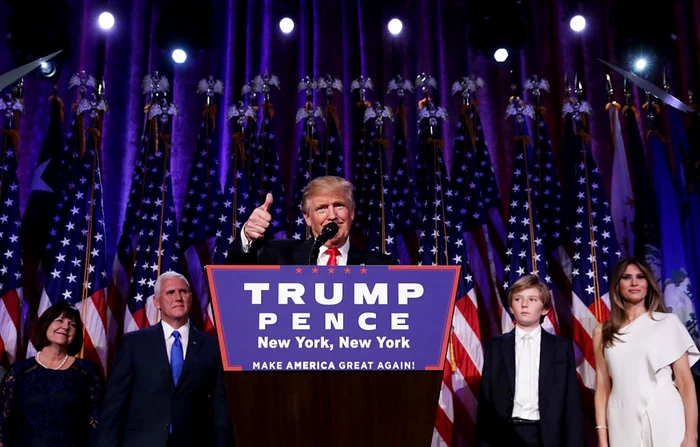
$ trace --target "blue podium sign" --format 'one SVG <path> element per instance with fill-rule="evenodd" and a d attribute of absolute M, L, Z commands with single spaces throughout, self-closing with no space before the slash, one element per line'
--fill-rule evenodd
<path fill-rule="evenodd" d="M 206 266 L 224 367 L 226 371 L 296 370 L 443 370 L 455 299 L 459 270 L 457 266 Z"/>

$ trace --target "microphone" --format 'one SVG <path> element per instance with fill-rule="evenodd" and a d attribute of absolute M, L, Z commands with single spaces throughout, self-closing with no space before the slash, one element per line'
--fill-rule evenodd
<path fill-rule="evenodd" d="M 309 258 L 306 265 L 312 265 L 316 264 L 320 249 L 323 244 L 334 237 L 338 233 L 339 229 L 338 223 L 331 222 L 324 226 L 321 232 L 315 240 L 312 246 Z"/>

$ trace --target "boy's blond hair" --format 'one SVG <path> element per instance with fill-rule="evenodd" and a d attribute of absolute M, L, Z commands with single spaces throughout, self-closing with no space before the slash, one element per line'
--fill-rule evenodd
<path fill-rule="evenodd" d="M 509 289 L 508 294 L 508 306 L 511 307 L 514 296 L 523 290 L 531 288 L 535 288 L 539 291 L 540 297 L 543 303 L 543 309 L 546 310 L 550 309 L 552 304 L 552 296 L 549 288 L 542 282 L 538 276 L 534 275 L 524 275 L 517 280 Z"/>

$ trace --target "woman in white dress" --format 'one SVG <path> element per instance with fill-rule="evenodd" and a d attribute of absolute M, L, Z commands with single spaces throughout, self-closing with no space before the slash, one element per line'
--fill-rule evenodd
<path fill-rule="evenodd" d="M 690 368 L 700 357 L 700 353 L 686 329 L 677 316 L 666 312 L 658 285 L 648 264 L 639 258 L 626 258 L 617 263 L 613 272 L 610 291 L 610 316 L 608 321 L 594 329 L 593 342 L 596 365 L 595 418 L 600 447 L 696 447 L 698 439 L 698 409 L 694 382 Z"/>

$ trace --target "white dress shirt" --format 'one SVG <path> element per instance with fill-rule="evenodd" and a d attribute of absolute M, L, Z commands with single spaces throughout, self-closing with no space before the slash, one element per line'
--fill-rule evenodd
<path fill-rule="evenodd" d="M 245 234 L 245 230 L 247 223 L 248 222 L 246 222 L 241 229 L 240 233 L 241 241 L 241 245 L 243 253 L 247 253 L 249 252 L 252 245 L 252 241 L 251 241 L 247 238 Z"/>
<path fill-rule="evenodd" d="M 336 256 L 336 262 L 338 266 L 347 266 L 350 241 L 349 236 L 344 245 L 338 248 L 340 254 Z M 326 266 L 330 256 L 325 252 L 329 249 L 325 246 L 321 246 L 317 260 L 317 265 Z M 245 234 L 245 224 L 240 233 L 242 249 L 244 253 L 248 253 L 252 245 L 252 242 L 248 240 Z"/>
<path fill-rule="evenodd" d="M 162 320 L 161 320 L 166 346 L 166 350 L 169 364 L 170 363 L 171 349 L 175 339 L 171 334 L 176 330 L 169 325 L 169 324 Z M 187 349 L 189 337 L 190 327 L 190 320 L 188 320 L 187 323 L 178 329 L 177 330 L 180 334 L 180 340 L 182 345 L 183 351 L 183 361 L 186 357 L 187 353 Z"/>
<path fill-rule="evenodd" d="M 515 386 L 514 403 L 512 417 L 530 420 L 540 420 L 539 405 L 539 377 L 541 334 L 542 330 L 540 325 L 529 334 L 516 325 L 515 332 Z M 526 343 L 530 343 L 530 356 L 526 355 L 527 346 Z M 527 336 L 531 337 L 529 342 L 524 339 Z"/>

